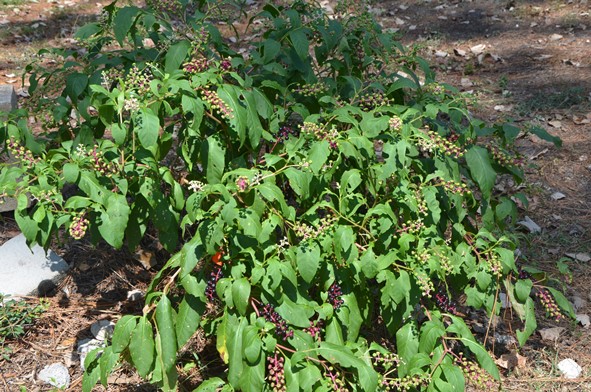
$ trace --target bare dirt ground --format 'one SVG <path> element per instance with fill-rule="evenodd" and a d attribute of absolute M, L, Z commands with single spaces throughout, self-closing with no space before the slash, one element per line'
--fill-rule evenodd
<path fill-rule="evenodd" d="M 579 297 L 577 314 L 591 314 L 591 264 L 564 256 L 568 253 L 590 254 L 591 250 L 591 6 L 587 0 L 502 0 L 404 0 L 375 2 L 372 9 L 384 26 L 400 32 L 404 43 L 420 45 L 422 55 L 428 58 L 438 72 L 439 79 L 464 91 L 471 98 L 473 115 L 489 122 L 511 119 L 521 127 L 541 126 L 563 140 L 561 149 L 536 137 L 525 136 L 518 139 L 521 152 L 527 157 L 526 180 L 523 184 L 500 184 L 498 192 L 512 192 L 518 188 L 528 196 L 529 206 L 520 210 L 521 216 L 528 216 L 543 229 L 535 235 L 523 230 L 521 247 L 524 263 L 535 267 L 564 283 L 565 293 L 572 300 Z M 0 362 L 0 390 L 17 391 L 21 385 L 31 391 L 52 390 L 35 379 L 36 375 L 47 363 L 71 361 L 72 391 L 81 390 L 81 370 L 71 355 L 78 339 L 90 337 L 89 325 L 98 319 L 116 319 L 124 312 L 137 311 L 138 305 L 125 300 L 127 290 L 145 288 L 153 272 L 144 268 L 132 254 L 76 244 L 59 251 L 73 267 L 55 296 L 50 298 L 51 308 L 29 331 L 24 338 L 12 343 L 14 351 L 11 362 Z M 42 47 L 68 47 L 76 44 L 72 37 L 76 28 L 95 17 L 106 3 L 83 0 L 0 0 L 0 83 L 12 83 L 18 91 L 22 86 L 20 77 L 26 64 L 36 58 L 35 53 Z M 504 374 L 502 389 L 510 391 L 591 391 L 591 331 L 573 321 L 553 322 L 540 314 L 538 325 L 540 329 L 559 326 L 565 329 L 555 342 L 544 341 L 537 333 L 523 349 L 510 344 L 495 355 L 518 353 L 524 357 L 518 365 L 499 362 Z M 109 389 L 113 391 L 137 391 L 146 389 L 133 374 L 122 371 Z M 571 380 L 564 379 L 557 369 L 558 361 L 572 357 L 583 369 L 581 377 Z M 4 215 L 0 225 L 0 240 L 4 241 L 19 232 L 10 215 Z M 511 330 L 511 313 L 503 312 L 499 332 Z M 561 259 L 571 273 L 561 273 L 556 264 Z M 565 196 L 559 200 L 552 199 L 557 191 Z"/>

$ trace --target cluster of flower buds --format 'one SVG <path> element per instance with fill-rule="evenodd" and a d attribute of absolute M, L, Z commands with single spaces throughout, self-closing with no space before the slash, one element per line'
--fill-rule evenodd
<path fill-rule="evenodd" d="M 310 323 L 310 327 L 306 328 L 305 331 L 306 332 L 316 340 L 321 340 L 321 334 L 323 327 L 323 321 L 321 320 L 317 320 L 315 321 L 311 320 Z"/>
<path fill-rule="evenodd" d="M 9 152 L 12 157 L 20 161 L 23 165 L 27 166 L 31 166 L 37 163 L 37 159 L 33 156 L 32 152 L 21 145 L 19 141 L 12 138 L 7 142 L 7 147 Z"/>
<path fill-rule="evenodd" d="M 443 289 L 439 289 L 435 296 L 435 300 L 436 304 L 442 311 L 457 315 L 458 313 L 455 303 L 451 300 L 447 294 Z"/>
<path fill-rule="evenodd" d="M 294 127 L 290 125 L 285 124 L 285 125 L 280 126 L 279 130 L 277 134 L 277 140 L 282 142 L 286 140 L 291 136 L 298 137 L 300 133 L 299 128 L 300 127 Z"/>
<path fill-rule="evenodd" d="M 318 96 L 327 92 L 329 88 L 322 82 L 317 82 L 317 83 L 298 85 L 293 91 L 303 96 L 310 97 Z"/>
<path fill-rule="evenodd" d="M 434 290 L 434 285 L 430 278 L 425 274 L 423 273 L 421 274 L 417 274 L 416 276 L 417 284 L 419 287 L 421 291 L 423 296 L 427 298 L 431 298 L 432 293 Z"/>
<path fill-rule="evenodd" d="M 181 3 L 177 0 L 147 0 L 146 2 L 148 6 L 158 13 L 177 17 L 181 17 L 183 12 Z"/>
<path fill-rule="evenodd" d="M 101 76 L 102 76 L 101 85 L 105 89 L 110 91 L 114 84 L 122 78 L 123 74 L 121 70 L 114 68 L 110 68 L 102 71 Z"/>
<path fill-rule="evenodd" d="M 183 70 L 187 73 L 192 75 L 201 73 L 208 69 L 208 61 L 206 58 L 202 57 L 200 58 L 192 59 L 192 60 L 183 64 Z"/>
<path fill-rule="evenodd" d="M 284 364 L 285 360 L 283 356 L 279 355 L 275 352 L 274 356 L 268 356 L 267 359 L 268 363 L 267 367 L 268 371 L 268 375 L 267 379 L 270 387 L 273 392 L 284 392 L 286 389 L 284 371 Z"/>
<path fill-rule="evenodd" d="M 417 220 L 405 222 L 406 223 L 402 223 L 401 227 L 397 230 L 397 233 L 407 233 L 414 234 L 418 233 L 421 229 L 425 227 L 424 223 L 421 219 L 417 219 Z"/>
<path fill-rule="evenodd" d="M 223 277 L 223 273 L 221 267 L 215 266 L 210 274 L 210 278 L 208 279 L 205 291 L 205 294 L 209 302 L 212 303 L 217 298 L 216 291 L 216 286 L 218 281 Z"/>
<path fill-rule="evenodd" d="M 518 154 L 513 155 L 508 153 L 504 151 L 499 147 L 492 144 L 486 146 L 491 153 L 495 161 L 502 165 L 506 166 L 510 166 L 523 167 L 525 163 L 524 158 Z"/>
<path fill-rule="evenodd" d="M 464 374 L 467 383 L 472 386 L 479 390 L 496 390 L 498 387 L 493 377 L 487 372 L 474 362 L 464 358 L 461 352 L 455 360 L 456 363 L 461 369 Z"/>
<path fill-rule="evenodd" d="M 343 294 L 342 289 L 340 285 L 336 283 L 333 283 L 330 287 L 328 291 L 328 296 L 327 300 L 333 307 L 336 310 L 340 309 L 340 307 L 344 304 L 344 300 L 341 298 Z"/>
<path fill-rule="evenodd" d="M 381 381 L 382 387 L 387 391 L 408 391 L 417 389 L 421 386 L 427 386 L 430 382 L 430 376 L 427 374 L 416 374 L 414 375 L 410 375 L 403 378 L 390 378 L 384 377 Z"/>
<path fill-rule="evenodd" d="M 363 110 L 370 111 L 377 108 L 390 105 L 391 103 L 390 99 L 382 92 L 374 92 L 372 93 L 368 93 L 361 95 L 358 99 L 358 103 L 359 107 Z"/>
<path fill-rule="evenodd" d="M 293 330 L 289 329 L 287 324 L 285 320 L 276 312 L 271 304 L 266 304 L 261 311 L 261 316 L 265 318 L 269 322 L 273 323 L 275 326 L 275 331 L 278 337 L 282 338 L 284 340 L 293 337 Z"/>
<path fill-rule="evenodd" d="M 300 127 L 300 132 L 314 136 L 318 140 L 324 140 L 328 141 L 331 148 L 335 150 L 338 146 L 337 142 L 340 136 L 335 126 L 331 126 L 330 130 L 326 130 L 325 127 L 319 125 L 315 123 L 308 122 L 304 122 Z"/>
<path fill-rule="evenodd" d="M 439 181 L 434 185 L 438 186 L 442 186 L 447 192 L 459 194 L 464 195 L 470 195 L 471 193 L 466 184 L 454 181 L 453 180 L 447 181 L 443 179 L 439 179 Z"/>
<path fill-rule="evenodd" d="M 112 162 L 107 162 L 103 154 L 98 145 L 94 145 L 93 150 L 89 154 L 90 159 L 91 157 L 93 167 L 96 172 L 102 175 L 109 176 L 117 171 Z"/>
<path fill-rule="evenodd" d="M 77 240 L 82 239 L 85 235 L 88 228 L 89 222 L 85 217 L 85 212 L 74 215 L 72 218 L 72 221 L 69 227 L 69 232 L 70 236 Z"/>
<path fill-rule="evenodd" d="M 402 128 L 403 122 L 401 118 L 399 116 L 393 115 L 389 120 L 389 128 L 391 131 L 400 132 Z"/>
<path fill-rule="evenodd" d="M 136 92 L 140 96 L 144 96 L 150 92 L 150 83 L 152 79 L 147 69 L 139 70 L 135 64 L 129 71 L 127 76 L 127 80 L 128 86 Z"/>
<path fill-rule="evenodd" d="M 537 290 L 536 295 L 540 301 L 546 312 L 549 317 L 553 318 L 557 321 L 561 320 L 564 317 L 549 291 L 546 289 L 541 288 Z"/>
<path fill-rule="evenodd" d="M 317 238 L 324 234 L 332 228 L 337 220 L 337 217 L 332 215 L 328 215 L 320 219 L 320 223 L 318 227 L 311 226 L 303 222 L 296 222 L 293 229 L 297 237 L 302 239 L 304 241 Z"/>
<path fill-rule="evenodd" d="M 441 151 L 443 154 L 457 158 L 461 158 L 464 154 L 464 150 L 458 146 L 446 139 L 442 137 L 434 131 L 428 131 L 427 134 L 428 138 L 420 138 L 418 142 L 421 149 L 426 152 Z"/>
<path fill-rule="evenodd" d="M 431 83 L 423 87 L 423 90 L 428 93 L 430 93 L 436 95 L 441 95 L 445 93 L 445 87 L 438 83 Z"/>
<path fill-rule="evenodd" d="M 249 185 L 249 181 L 247 177 L 243 176 L 239 176 L 235 183 L 239 192 L 244 192 L 248 189 Z"/>
<path fill-rule="evenodd" d="M 397 368 L 400 363 L 400 359 L 398 355 L 390 352 L 384 354 L 375 350 L 371 355 L 371 359 L 375 367 L 380 367 L 380 368 L 388 370 L 393 368 Z"/>
<path fill-rule="evenodd" d="M 335 392 L 347 392 L 348 390 L 346 387 L 345 383 L 341 376 L 339 371 L 335 369 L 330 365 L 323 375 L 331 382 L 332 386 L 332 390 Z"/>
<path fill-rule="evenodd" d="M 234 116 L 232 109 L 226 105 L 226 103 L 218 96 L 217 92 L 209 90 L 205 89 L 201 90 L 203 98 L 210 106 L 212 112 L 216 113 L 226 120 L 231 120 Z"/>
<path fill-rule="evenodd" d="M 204 190 L 205 184 L 204 183 L 196 180 L 192 180 L 188 182 L 188 189 L 193 192 L 200 192 Z"/>
<path fill-rule="evenodd" d="M 140 106 L 140 104 L 139 100 L 135 97 L 129 97 L 131 98 L 126 98 L 124 102 L 124 110 L 130 113 L 133 113 L 139 110 Z"/>
<path fill-rule="evenodd" d="M 502 277 L 502 265 L 501 260 L 498 254 L 494 252 L 488 252 L 486 255 L 486 259 L 487 257 L 489 271 L 498 277 Z"/>

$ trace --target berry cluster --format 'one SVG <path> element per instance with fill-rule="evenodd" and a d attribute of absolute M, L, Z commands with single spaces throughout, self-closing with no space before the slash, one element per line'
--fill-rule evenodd
<path fill-rule="evenodd" d="M 223 273 L 221 267 L 217 266 L 211 271 L 209 280 L 207 281 L 207 285 L 205 290 L 205 294 L 209 302 L 212 303 L 217 298 L 216 293 L 216 286 L 218 281 L 223 277 Z"/>
<path fill-rule="evenodd" d="M 303 96 L 309 97 L 313 97 L 328 92 L 328 87 L 322 82 L 316 82 L 318 83 L 299 85 L 293 91 Z"/>
<path fill-rule="evenodd" d="M 248 189 L 249 185 L 249 181 L 247 177 L 243 176 L 240 176 L 235 182 L 239 192 L 244 192 Z"/>
<path fill-rule="evenodd" d="M 90 159 L 91 157 L 93 167 L 96 172 L 102 175 L 108 176 L 117 171 L 115 167 L 111 162 L 107 162 L 104 157 L 103 152 L 98 145 L 94 145 L 93 150 L 89 154 Z"/>
<path fill-rule="evenodd" d="M 127 76 L 127 80 L 128 86 L 136 92 L 140 96 L 144 96 L 150 92 L 150 83 L 152 79 L 147 70 L 148 69 L 139 70 L 135 64 L 129 71 Z"/>
<path fill-rule="evenodd" d="M 305 331 L 306 332 L 315 339 L 317 340 L 321 340 L 321 334 L 323 327 L 323 322 L 322 320 L 312 321 L 311 319 L 310 323 L 310 327 L 306 328 Z"/>
<path fill-rule="evenodd" d="M 502 165 L 506 166 L 510 166 L 523 167 L 525 163 L 523 157 L 518 154 L 512 155 L 504 151 L 495 145 L 489 144 L 487 147 L 491 153 L 495 161 Z"/>
<path fill-rule="evenodd" d="M 124 110 L 130 113 L 133 113 L 140 109 L 140 105 L 139 101 L 136 97 L 133 97 L 125 99 L 124 104 Z"/>
<path fill-rule="evenodd" d="M 388 370 L 393 368 L 397 368 L 400 363 L 400 358 L 396 354 L 389 352 L 384 354 L 375 350 L 371 355 L 371 359 L 375 367 L 379 367 L 385 370 Z"/>
<path fill-rule="evenodd" d="M 519 273 L 518 275 L 519 279 L 529 279 L 531 278 L 531 274 L 525 270 L 520 267 L 519 268 Z"/>
<path fill-rule="evenodd" d="M 271 304 L 266 304 L 261 311 L 261 315 L 269 322 L 273 323 L 275 326 L 275 330 L 277 335 L 284 340 L 293 337 L 293 330 L 289 329 L 285 320 L 276 312 Z"/>
<path fill-rule="evenodd" d="M 459 182 L 453 181 L 454 180 L 447 181 L 443 179 L 440 179 L 436 186 L 442 186 L 447 192 L 460 194 L 464 195 L 468 195 L 472 192 L 468 189 L 467 185 Z"/>
<path fill-rule="evenodd" d="M 496 389 L 496 383 L 492 376 L 478 365 L 472 361 L 470 361 L 463 357 L 462 352 L 455 360 L 456 364 L 460 367 L 463 373 L 468 384 L 480 390 L 491 390 Z"/>
<path fill-rule="evenodd" d="M 208 67 L 208 60 L 205 58 L 197 58 L 183 64 L 183 69 L 186 73 L 191 74 L 191 75 L 200 73 L 205 71 Z"/>
<path fill-rule="evenodd" d="M 334 125 L 328 130 L 321 126 L 317 124 L 309 122 L 304 122 L 300 127 L 301 132 L 312 135 L 318 140 L 324 140 L 328 141 L 331 148 L 335 150 L 338 146 L 337 142 L 340 136 Z"/>
<path fill-rule="evenodd" d="M 460 135 L 452 130 L 447 136 L 447 140 L 452 143 L 454 143 L 458 141 L 460 137 Z"/>
<path fill-rule="evenodd" d="M 232 58 L 228 57 L 223 59 L 220 61 L 220 69 L 224 72 L 229 72 L 232 68 L 231 59 Z"/>
<path fill-rule="evenodd" d="M 294 127 L 289 125 L 282 125 L 279 129 L 279 130 L 277 134 L 277 140 L 282 142 L 288 139 L 290 136 L 299 137 L 300 132 L 298 127 Z"/>
<path fill-rule="evenodd" d="M 390 105 L 390 99 L 386 97 L 383 92 L 375 92 L 373 93 L 369 93 L 361 95 L 358 99 L 358 103 L 359 107 L 363 110 L 370 111 L 377 108 Z"/>
<path fill-rule="evenodd" d="M 436 293 L 435 297 L 435 301 L 437 306 L 442 310 L 449 313 L 456 315 L 458 314 L 455 303 L 449 298 L 446 292 L 441 289 Z"/>
<path fill-rule="evenodd" d="M 203 99 L 210 105 L 210 109 L 225 119 L 228 120 L 232 119 L 234 116 L 232 109 L 228 107 L 224 101 L 220 98 L 217 92 L 203 89 L 202 91 Z"/>
<path fill-rule="evenodd" d="M 419 287 L 424 297 L 431 298 L 431 293 L 434 291 L 434 287 L 433 283 L 430 278 L 426 274 L 422 273 L 423 274 L 417 274 L 416 276 L 417 284 Z"/>
<path fill-rule="evenodd" d="M 181 3 L 177 0 L 147 0 L 146 2 L 149 7 L 153 9 L 157 12 L 163 14 L 167 14 L 173 16 L 180 17 L 182 14 L 182 7 Z"/>
<path fill-rule="evenodd" d="M 69 227 L 69 233 L 74 239 L 78 240 L 84 237 L 88 228 L 89 222 L 85 217 L 85 213 L 81 213 L 73 216 L 72 221 Z"/>
<path fill-rule="evenodd" d="M 547 289 L 537 289 L 536 295 L 540 301 L 546 312 L 549 317 L 553 318 L 557 321 L 562 320 L 563 316 L 559 308 L 555 302 L 553 298 Z"/>
<path fill-rule="evenodd" d="M 327 370 L 324 374 L 325 377 L 331 381 L 333 392 L 347 392 L 348 390 L 346 387 L 345 383 L 340 374 L 340 373 L 331 366 L 329 366 Z"/>
<path fill-rule="evenodd" d="M 122 78 L 123 74 L 121 70 L 115 68 L 111 68 L 107 70 L 103 70 L 101 74 L 102 78 L 101 82 L 101 86 L 106 89 L 110 91 L 113 86 L 115 82 Z"/>
<path fill-rule="evenodd" d="M 501 260 L 498 254 L 493 252 L 488 252 L 486 255 L 486 259 L 487 257 L 489 271 L 498 277 L 502 277 L 502 265 Z"/>
<path fill-rule="evenodd" d="M 282 392 L 286 390 L 284 370 L 284 364 L 285 360 L 284 357 L 279 355 L 275 352 L 274 356 L 268 356 L 267 359 L 268 363 L 267 367 L 268 371 L 268 375 L 267 379 L 271 388 L 273 392 Z"/>
<path fill-rule="evenodd" d="M 392 378 L 384 377 L 381 381 L 382 387 L 387 391 L 405 391 L 414 390 L 421 386 L 427 386 L 430 382 L 430 376 L 427 374 L 416 374 L 411 376 L 406 376 L 403 378 Z"/>
<path fill-rule="evenodd" d="M 329 215 L 320 219 L 320 223 L 317 228 L 309 225 L 303 222 L 295 224 L 293 229 L 297 237 L 302 239 L 304 241 L 317 238 L 324 234 L 332 228 L 337 220 L 336 216 Z"/>
<path fill-rule="evenodd" d="M 430 93 L 436 95 L 441 95 L 445 93 L 445 87 L 437 83 L 432 83 L 427 85 L 423 88 L 425 92 Z"/>
<path fill-rule="evenodd" d="M 20 142 L 12 138 L 8 142 L 7 146 L 9 152 L 12 157 L 20 161 L 25 166 L 29 166 L 33 165 L 37 163 L 37 159 L 33 157 L 32 152 L 20 144 Z"/>
<path fill-rule="evenodd" d="M 328 302 L 332 305 L 335 310 L 337 310 L 344 304 L 344 300 L 340 297 L 343 295 L 342 290 L 340 285 L 336 283 L 333 283 L 330 287 L 328 291 Z"/>
<path fill-rule="evenodd" d="M 435 150 L 441 151 L 443 154 L 457 158 L 461 158 L 464 154 L 464 150 L 458 146 L 446 139 L 442 137 L 434 131 L 427 131 L 428 138 L 420 138 L 418 141 L 419 147 L 425 152 L 432 152 Z"/>
<path fill-rule="evenodd" d="M 389 129 L 392 131 L 398 132 L 401 131 L 403 123 L 401 118 L 399 116 L 393 115 L 389 120 Z"/>
<path fill-rule="evenodd" d="M 407 233 L 414 234 L 418 233 L 421 229 L 425 227 L 424 223 L 421 219 L 417 219 L 417 220 L 405 222 L 406 223 L 402 223 L 401 227 L 397 230 L 397 233 Z"/>

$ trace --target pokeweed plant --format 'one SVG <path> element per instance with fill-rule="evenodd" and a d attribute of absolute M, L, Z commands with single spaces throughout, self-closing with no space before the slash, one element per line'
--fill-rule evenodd
<path fill-rule="evenodd" d="M 500 314 L 499 292 L 504 289 L 522 323 L 517 335 L 521 345 L 535 329 L 534 299 L 536 294 L 552 315 L 573 312 L 558 291 L 549 291 L 516 266 L 511 228 L 518 214 L 513 199 L 493 192 L 497 175 L 510 175 L 521 182 L 523 161 L 514 151 L 513 142 L 521 130 L 509 124 L 488 125 L 469 116 L 461 96 L 452 87 L 437 83 L 428 64 L 382 29 L 358 3 L 341 3 L 332 14 L 315 4 L 299 1 L 280 6 L 268 4 L 248 24 L 260 31 L 250 36 L 242 55 L 216 28 L 218 3 L 148 2 L 149 8 L 108 5 L 100 21 L 86 25 L 77 34 L 85 50 L 63 49 L 50 52 L 59 65 L 51 69 L 35 64 L 29 65 L 30 95 L 27 108 L 11 113 L 2 130 L 12 161 L 0 173 L 3 195 L 18 198 L 16 220 L 29 241 L 47 246 L 60 233 L 135 249 L 150 228 L 172 256 L 151 282 L 142 315 L 123 315 L 116 325 L 110 346 L 87 356 L 83 389 L 89 391 L 123 361 L 132 364 L 141 376 L 168 392 L 178 388 L 178 357 L 199 328 L 212 337 L 228 372 L 204 381 L 197 390 L 364 390 L 462 390 L 467 382 L 490 388 L 500 378 L 491 356 L 464 321 L 469 309 L 483 309 L 489 317 Z M 28 116 L 36 116 L 44 129 L 32 132 Z M 540 137 L 555 141 L 541 129 L 533 129 Z"/>

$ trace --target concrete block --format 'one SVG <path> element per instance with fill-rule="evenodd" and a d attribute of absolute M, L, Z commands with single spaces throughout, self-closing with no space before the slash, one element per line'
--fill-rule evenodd
<path fill-rule="evenodd" d="M 17 97 L 13 86 L 9 85 L 0 85 L 0 112 L 8 112 L 12 110 L 17 108 Z"/>
<path fill-rule="evenodd" d="M 20 234 L 0 246 L 0 293 L 5 295 L 18 296 L 45 294 L 55 287 L 64 273 L 68 270 L 69 266 L 63 259 L 54 252 L 50 250 L 46 253 L 42 247 L 35 245 L 31 248 L 28 247 L 24 235 Z"/>

